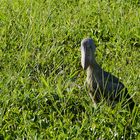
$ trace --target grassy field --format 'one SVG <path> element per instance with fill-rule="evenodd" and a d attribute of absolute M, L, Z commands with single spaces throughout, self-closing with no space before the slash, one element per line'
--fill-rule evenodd
<path fill-rule="evenodd" d="M 135 109 L 131 114 L 126 108 L 122 108 L 118 105 L 115 109 L 111 109 L 105 102 L 101 102 L 96 109 L 93 106 L 84 84 L 86 77 L 86 73 L 82 69 L 80 62 L 80 43 L 83 38 L 88 37 L 92 37 L 97 45 L 96 58 L 101 67 L 118 77 L 125 85 L 128 89 L 130 95 L 134 95 L 134 99 L 137 104 L 140 104 L 140 4 L 138 0 L 113 0 L 111 1 L 103 0 L 30 0 L 0 0 L 0 139 L 11 140 L 19 139 L 26 140 L 49 140 L 54 139 L 63 140 L 65 139 L 70 140 L 119 140 L 140 139 L 140 110 L 138 106 Z"/>

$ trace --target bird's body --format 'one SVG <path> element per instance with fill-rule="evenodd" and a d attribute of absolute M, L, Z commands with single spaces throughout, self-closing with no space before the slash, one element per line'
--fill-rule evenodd
<path fill-rule="evenodd" d="M 87 39 L 82 40 L 81 45 L 81 62 L 83 69 L 85 69 L 87 73 L 87 77 L 86 81 L 88 86 L 90 96 L 95 104 L 101 101 L 102 97 L 103 98 L 107 100 L 107 102 L 111 102 L 113 105 L 120 101 L 120 100 L 125 99 L 129 100 L 129 102 L 131 102 L 130 108 L 133 108 L 134 104 L 133 100 L 131 98 L 127 92 L 127 90 L 123 84 L 123 83 L 120 82 L 118 78 L 107 72 L 102 69 L 97 63 L 95 59 L 94 54 L 96 48 L 94 43 L 92 39 L 91 38 L 87 38 Z"/>

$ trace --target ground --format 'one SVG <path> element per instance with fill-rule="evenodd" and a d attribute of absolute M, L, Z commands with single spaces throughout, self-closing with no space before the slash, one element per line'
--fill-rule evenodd
<path fill-rule="evenodd" d="M 140 139 L 140 112 L 138 107 L 140 100 L 140 89 L 139 85 L 140 81 L 140 29 L 139 25 L 140 21 L 140 5 L 139 1 L 126 0 L 118 1 L 114 0 L 110 1 L 102 0 L 72 0 L 43 0 L 17 0 L 13 1 L 7 0 L 0 0 L 0 28 L 1 32 L 0 37 L 0 110 L 0 138 L 9 140 L 14 139 L 70 139 L 78 140 L 85 139 L 108 139 L 112 140 L 121 139 Z M 85 84 L 86 74 L 83 70 L 80 63 L 80 41 L 86 37 L 90 37 L 94 39 L 97 47 L 96 56 L 97 61 L 103 69 L 118 77 L 128 89 L 130 95 L 134 96 L 134 101 L 138 104 L 132 113 L 125 108 L 121 108 L 119 104 L 116 108 L 112 109 L 103 101 L 95 109 L 89 96 Z"/>

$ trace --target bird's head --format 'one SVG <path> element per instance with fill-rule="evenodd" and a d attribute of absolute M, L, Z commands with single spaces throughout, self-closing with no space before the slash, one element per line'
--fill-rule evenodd
<path fill-rule="evenodd" d="M 86 70 L 87 69 L 89 65 L 91 65 L 94 58 L 93 59 L 93 54 L 95 51 L 95 47 L 96 49 L 93 39 L 89 38 L 85 38 L 87 39 L 83 39 L 81 42 L 81 64 L 84 70 Z"/>

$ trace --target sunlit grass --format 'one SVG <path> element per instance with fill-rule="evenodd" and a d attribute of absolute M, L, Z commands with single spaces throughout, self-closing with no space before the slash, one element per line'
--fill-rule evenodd
<path fill-rule="evenodd" d="M 134 112 L 130 113 L 126 108 L 121 108 L 119 104 L 113 111 L 105 102 L 101 102 L 95 109 L 84 85 L 86 74 L 82 69 L 80 62 L 80 51 L 79 49 L 81 40 L 86 37 L 93 37 L 97 46 L 96 58 L 98 63 L 106 70 L 119 77 L 128 89 L 130 95 L 134 95 L 134 99 L 137 104 L 140 102 L 140 89 L 139 85 L 140 81 L 140 55 L 139 51 L 140 43 L 140 6 L 138 2 L 126 1 L 116 1 L 108 2 L 104 0 L 102 1 L 78 0 L 80 1 L 62 0 L 58 1 L 54 0 L 39 1 L 27 0 L 17 0 L 13 1 L 7 0 L 1 0 L 0 4 L 0 90 L 0 139 L 76 139 L 140 139 L 140 115 L 138 105 Z"/>

